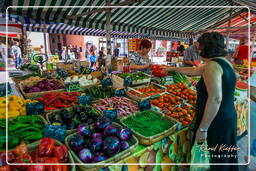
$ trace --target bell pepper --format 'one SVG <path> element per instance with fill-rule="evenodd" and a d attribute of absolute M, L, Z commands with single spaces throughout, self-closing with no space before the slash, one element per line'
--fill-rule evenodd
<path fill-rule="evenodd" d="M 23 154 L 25 155 L 21 155 L 16 158 L 13 163 L 19 163 L 24 164 L 33 163 L 31 156 L 28 154 Z M 14 165 L 14 169 L 15 168 L 20 171 L 26 170 L 30 165 Z"/>
<path fill-rule="evenodd" d="M 29 167 L 26 171 L 45 171 L 45 166 L 43 165 L 33 165 Z"/>
<path fill-rule="evenodd" d="M 62 171 L 62 165 L 46 165 L 46 171 Z M 59 163 L 58 159 L 56 157 L 52 157 L 50 158 L 44 162 L 47 163 L 56 163 L 54 164 Z"/>
<path fill-rule="evenodd" d="M 18 146 L 14 149 L 12 150 L 15 155 L 18 156 L 25 154 L 29 153 L 28 152 L 28 150 L 26 144 L 23 142 L 21 142 L 19 146 Z"/>
<path fill-rule="evenodd" d="M 54 139 L 45 137 L 41 140 L 39 147 L 39 153 L 38 153 L 40 157 L 49 156 L 51 156 L 54 148 L 56 146 L 54 145 L 55 143 Z"/>
<path fill-rule="evenodd" d="M 6 152 L 4 151 L 5 152 L 0 152 L 0 157 L 2 161 L 2 165 L 5 166 L 3 165 L 7 165 L 6 160 L 7 156 L 6 158 Z M 14 156 L 13 151 L 12 153 L 11 151 L 7 153 L 8 157 L 8 163 L 10 163 L 14 161 L 15 157 L 15 154 Z"/>
<path fill-rule="evenodd" d="M 68 171 L 68 166 L 66 165 L 62 165 L 62 171 Z"/>
<path fill-rule="evenodd" d="M 10 166 L 6 165 L 7 166 L 2 166 L 0 167 L 0 171 L 11 171 L 12 170 Z"/>
<path fill-rule="evenodd" d="M 60 163 L 64 163 L 68 162 L 69 156 L 67 148 L 65 145 L 60 145 L 62 146 L 55 146 L 54 150 L 53 151 L 54 155 L 58 160 Z"/>

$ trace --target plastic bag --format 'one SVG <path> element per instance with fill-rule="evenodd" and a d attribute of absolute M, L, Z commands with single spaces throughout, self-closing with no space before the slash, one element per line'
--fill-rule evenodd
<path fill-rule="evenodd" d="M 196 141 L 193 146 L 191 150 L 191 164 L 196 163 L 205 164 L 203 165 L 191 165 L 190 167 L 190 171 L 206 171 L 211 168 L 210 167 L 209 163 L 210 161 L 210 155 L 209 151 L 205 150 L 206 148 L 201 147 L 203 146 L 207 147 L 207 141 L 205 141 L 202 145 L 198 145 L 197 141 Z"/>

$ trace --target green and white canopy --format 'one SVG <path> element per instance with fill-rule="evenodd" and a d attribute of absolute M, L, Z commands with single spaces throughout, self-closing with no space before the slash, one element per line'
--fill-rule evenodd
<path fill-rule="evenodd" d="M 111 31 L 117 31 L 142 34 L 146 37 L 159 37 L 163 38 L 168 37 L 177 37 L 186 38 L 193 37 L 194 33 L 207 28 L 218 23 L 221 20 L 229 18 L 230 12 L 230 7 L 222 7 L 232 5 L 230 0 L 109 0 L 110 4 L 109 6 L 113 6 L 111 10 Z M 13 7 L 9 7 L 8 12 L 9 13 L 25 16 L 39 21 L 56 22 L 88 28 L 106 30 L 106 15 L 105 11 L 98 8 L 105 6 L 105 0 L 8 0 L 6 3 L 7 6 L 20 6 L 17 8 Z M 233 13 L 239 13 L 246 10 L 245 8 L 234 8 Z M 223 6 L 221 7 L 209 7 L 205 8 L 193 7 L 194 6 Z M 149 7 L 141 8 L 141 6 L 159 6 L 157 7 Z M 97 9 L 96 13 L 89 12 Z M 116 5 L 124 6 L 121 8 Z M 26 6 L 32 6 L 27 9 Z M 35 6 L 43 6 L 40 8 Z M 181 6 L 179 8 L 173 6 Z"/>

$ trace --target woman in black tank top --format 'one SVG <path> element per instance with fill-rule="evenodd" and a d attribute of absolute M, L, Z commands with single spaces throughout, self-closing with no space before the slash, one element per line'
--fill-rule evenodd
<path fill-rule="evenodd" d="M 208 148 L 211 148 L 210 153 L 210 163 L 223 164 L 228 164 L 226 165 L 211 165 L 210 171 L 238 171 L 238 159 L 237 152 L 239 149 L 237 146 L 237 116 L 234 104 L 234 94 L 236 82 L 236 75 L 232 66 L 225 58 L 226 53 L 225 50 L 224 38 L 221 34 L 214 32 L 204 34 L 199 38 L 200 50 L 200 54 L 205 62 L 206 63 L 203 67 L 194 68 L 190 67 L 176 68 L 167 67 L 166 71 L 175 71 L 189 75 L 201 75 L 201 78 L 196 86 L 197 92 L 196 115 L 191 125 L 191 131 L 194 132 L 193 141 L 202 142 L 207 140 Z"/>

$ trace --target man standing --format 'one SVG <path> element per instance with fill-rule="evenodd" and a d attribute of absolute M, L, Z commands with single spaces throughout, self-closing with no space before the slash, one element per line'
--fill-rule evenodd
<path fill-rule="evenodd" d="M 5 45 L 3 40 L 1 38 L 0 41 L 0 55 L 1 57 L 3 62 L 5 63 L 7 59 L 6 49 L 6 45 Z"/>
<path fill-rule="evenodd" d="M 189 67 L 194 66 L 196 66 L 196 63 L 199 62 L 200 62 L 200 58 L 198 50 L 199 46 L 199 43 L 198 42 L 194 42 L 194 44 L 188 47 L 184 52 L 184 65 Z"/>
<path fill-rule="evenodd" d="M 178 45 L 177 50 L 181 55 L 182 56 L 183 56 L 183 52 L 185 49 L 183 45 L 182 45 L 180 41 L 178 41 Z"/>
<path fill-rule="evenodd" d="M 13 46 L 11 48 L 11 56 L 14 58 L 15 62 L 16 68 L 17 70 L 20 66 L 22 62 L 22 55 L 21 50 L 19 46 L 19 43 L 16 41 L 14 41 Z"/>

